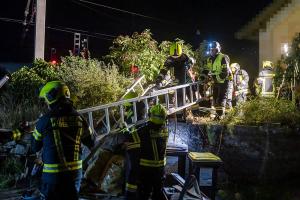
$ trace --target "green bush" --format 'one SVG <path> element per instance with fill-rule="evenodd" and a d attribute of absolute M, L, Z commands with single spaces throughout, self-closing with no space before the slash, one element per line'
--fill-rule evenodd
<path fill-rule="evenodd" d="M 294 126 L 298 124 L 300 120 L 300 113 L 293 102 L 288 100 L 271 98 L 257 98 L 246 102 L 235 108 L 227 115 L 226 115 L 225 119 L 220 122 L 227 125 L 236 125 L 240 124 L 247 125 L 259 125 L 267 123 L 278 123 L 289 126 Z"/>
<path fill-rule="evenodd" d="M 11 128 L 18 126 L 19 122 L 24 120 L 31 121 L 36 120 L 42 110 L 42 106 L 39 102 L 38 95 L 38 91 L 39 87 L 49 81 L 58 79 L 57 69 L 50 64 L 42 60 L 36 60 L 31 67 L 24 66 L 17 71 L 12 74 L 12 78 L 8 85 L 6 90 L 0 94 L 0 109 L 1 113 L 0 120 L 0 127 Z"/>
<path fill-rule="evenodd" d="M 15 182 L 16 184 L 16 179 L 21 173 L 24 169 L 21 162 L 19 158 L 12 157 L 8 157 L 3 160 L 0 166 L 0 189 L 8 188 L 14 186 Z"/>
<path fill-rule="evenodd" d="M 0 127 L 11 128 L 16 127 L 21 120 L 32 121 L 38 118 L 44 108 L 38 98 L 38 91 L 39 87 L 49 81 L 56 80 L 62 80 L 70 87 L 71 93 L 71 97 L 77 108 L 84 108 L 111 102 L 118 100 L 123 94 L 130 81 L 130 80 L 119 73 L 115 65 L 106 65 L 102 62 L 95 59 L 91 59 L 87 60 L 80 57 L 64 57 L 59 65 L 51 65 L 50 63 L 40 60 L 34 61 L 32 68 L 25 66 L 12 74 L 12 80 L 9 84 L 8 90 L 0 94 L 0 109 L 1 113 L 5 113 L 0 117 Z"/>
<path fill-rule="evenodd" d="M 17 99 L 18 104 L 19 103 L 24 102 L 24 100 L 28 101 L 29 104 L 36 103 L 37 103 L 38 99 L 38 88 L 42 85 L 49 81 L 58 79 L 58 76 L 56 68 L 54 66 L 47 62 L 42 60 L 37 60 L 33 63 L 33 67 L 29 67 L 25 66 L 20 69 L 12 74 L 12 80 L 9 85 L 10 91 L 14 94 L 14 98 Z"/>
<path fill-rule="evenodd" d="M 120 68 L 120 72 L 124 73 L 127 76 L 131 76 L 131 66 L 135 65 L 139 67 L 141 73 L 146 76 L 146 80 L 153 81 L 164 66 L 164 62 L 169 55 L 169 49 L 171 42 L 169 41 L 164 41 L 160 44 L 155 40 L 152 37 L 150 30 L 146 30 L 141 33 L 134 32 L 132 36 L 120 36 L 113 41 L 113 45 L 110 49 L 110 53 L 104 57 L 107 61 L 116 63 Z M 194 56 L 191 45 L 187 44 L 182 40 L 176 39 L 175 41 L 181 42 L 183 45 L 183 52 L 189 56 Z"/>
<path fill-rule="evenodd" d="M 280 93 L 279 97 L 282 97 L 291 99 L 291 95 L 287 95 L 293 92 L 296 96 L 296 98 L 300 99 L 300 93 L 298 88 L 298 91 L 293 88 L 294 78 L 296 82 L 296 86 L 297 88 L 297 84 L 299 89 L 300 78 L 299 68 L 300 58 L 300 33 L 297 33 L 291 42 L 291 47 L 289 51 L 289 55 L 287 56 L 282 56 L 282 58 L 276 63 L 275 72 L 275 77 L 274 79 L 275 85 L 277 89 L 281 86 L 282 87 Z M 282 82 L 283 78 L 284 77 L 285 80 L 284 83 Z"/>
<path fill-rule="evenodd" d="M 118 72 L 117 66 L 112 64 L 110 65 L 106 65 L 102 62 L 95 59 L 86 60 L 79 57 L 71 57 L 62 57 L 62 62 L 59 67 L 59 73 L 60 79 L 64 81 L 69 87 L 71 92 L 71 97 L 75 104 L 79 108 L 84 108 L 116 101 L 124 94 L 126 88 L 131 80 L 126 78 Z"/>
<path fill-rule="evenodd" d="M 111 61 L 117 64 L 120 68 L 120 72 L 124 73 L 127 77 L 131 75 L 131 66 L 138 66 L 142 74 L 144 74 L 148 80 L 153 80 L 158 74 L 163 65 L 166 58 L 166 55 L 161 52 L 158 47 L 158 43 L 152 37 L 150 30 L 146 30 L 139 34 L 136 32 L 131 35 L 133 36 L 120 36 L 116 38 L 113 42 L 113 46 L 110 47 L 110 53 L 104 57 L 106 60 Z"/>

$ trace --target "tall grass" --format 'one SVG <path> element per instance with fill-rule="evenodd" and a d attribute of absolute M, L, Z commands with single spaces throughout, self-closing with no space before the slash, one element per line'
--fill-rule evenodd
<path fill-rule="evenodd" d="M 234 125 L 240 124 L 253 125 L 258 125 L 268 123 L 280 123 L 281 125 L 294 126 L 300 123 L 300 112 L 292 101 L 282 99 L 270 98 L 254 98 L 238 106 L 231 111 L 220 123 Z"/>
<path fill-rule="evenodd" d="M 41 106 L 34 104 L 27 100 L 21 101 L 21 102 L 17 100 L 11 92 L 4 92 L 0 94 L 0 127 L 3 128 L 16 128 L 19 124 L 19 122 L 24 121 L 32 121 L 36 120 L 39 116 L 41 112 Z"/>

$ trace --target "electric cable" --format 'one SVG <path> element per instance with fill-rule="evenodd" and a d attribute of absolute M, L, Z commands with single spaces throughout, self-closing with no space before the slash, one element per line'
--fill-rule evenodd
<path fill-rule="evenodd" d="M 155 17 L 149 16 L 142 14 L 138 13 L 125 10 L 109 6 L 102 4 L 97 3 L 84 0 L 78 0 L 78 1 L 88 4 L 96 6 L 105 8 L 113 10 L 124 13 L 133 15 L 149 19 L 165 23 L 171 24 L 175 24 L 175 23 L 165 20 L 160 19 Z"/>
<path fill-rule="evenodd" d="M 72 33 L 81 33 L 87 36 L 96 38 L 106 40 L 114 40 L 112 39 L 117 37 L 117 36 L 106 34 L 94 32 L 91 32 L 83 30 L 71 28 L 58 26 L 46 26 L 45 28 L 58 31 Z M 0 21 L 11 22 L 22 24 L 23 24 L 23 21 L 21 20 L 9 18 L 0 17 Z M 27 23 L 30 25 L 34 26 L 34 23 Z M 99 37 L 102 36 L 104 37 Z M 110 38 L 107 38 L 108 37 Z"/>

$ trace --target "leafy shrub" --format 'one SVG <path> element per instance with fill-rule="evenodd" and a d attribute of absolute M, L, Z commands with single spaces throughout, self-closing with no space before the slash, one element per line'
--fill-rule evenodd
<path fill-rule="evenodd" d="M 45 61 L 41 60 L 37 60 L 33 63 L 33 67 L 29 67 L 25 66 L 20 69 L 12 74 L 12 80 L 10 83 L 10 91 L 14 93 L 14 98 L 18 100 L 17 102 L 27 100 L 30 101 L 27 103 L 37 103 L 38 99 L 37 97 L 39 87 L 49 81 L 58 79 L 56 67 L 55 69 L 52 65 Z"/>
<path fill-rule="evenodd" d="M 23 120 L 32 121 L 36 119 L 39 115 L 43 106 L 39 103 L 38 94 L 38 88 L 42 85 L 49 81 L 58 79 L 57 70 L 50 64 L 42 60 L 36 60 L 31 67 L 24 66 L 17 71 L 12 74 L 12 80 L 10 81 L 6 90 L 0 94 L 0 109 L 1 113 L 0 120 L 0 127 L 10 128 L 18 126 L 18 123 Z"/>
<path fill-rule="evenodd" d="M 209 42 L 205 40 L 202 42 L 201 42 L 198 49 L 196 49 L 195 54 L 195 58 L 197 62 L 196 63 L 196 71 L 199 73 L 201 73 L 201 69 L 202 70 L 209 55 L 207 53 L 208 46 Z"/>
<path fill-rule="evenodd" d="M 71 93 L 71 97 L 78 108 L 84 108 L 111 102 L 115 101 L 122 96 L 128 83 L 131 81 L 119 73 L 115 65 L 106 65 L 102 62 L 92 59 L 87 60 L 80 57 L 65 57 L 60 64 L 55 66 L 41 60 L 36 60 L 31 68 L 25 66 L 12 74 L 12 80 L 9 84 L 8 91 L 0 93 L 0 109 L 1 113 L 5 113 L 0 117 L 0 127 L 11 128 L 17 125 L 22 120 L 32 121 L 38 118 L 43 108 L 38 98 L 38 90 L 41 85 L 53 80 L 62 80 L 70 87 Z"/>
<path fill-rule="evenodd" d="M 275 75 L 274 82 L 275 80 L 275 85 L 277 88 L 282 87 L 280 93 L 280 97 L 290 98 L 289 96 L 284 93 L 289 93 L 293 92 L 296 96 L 296 98 L 300 99 L 300 95 L 299 91 L 295 90 L 295 88 L 293 88 L 294 79 L 295 77 L 296 85 L 299 85 L 300 81 L 299 65 L 300 61 L 300 33 L 297 33 L 293 39 L 291 43 L 291 46 L 290 51 L 288 56 L 282 56 L 281 60 L 278 61 L 275 68 Z M 283 76 L 284 78 L 284 83 L 283 80 Z"/>
<path fill-rule="evenodd" d="M 153 80 L 158 74 L 163 65 L 167 55 L 163 53 L 159 50 L 157 41 L 153 40 L 150 30 L 146 30 L 139 34 L 136 32 L 131 35 L 133 36 L 119 36 L 113 41 L 113 45 L 110 49 L 110 53 L 104 58 L 115 63 L 120 67 L 120 72 L 124 73 L 127 77 L 131 75 L 131 66 L 138 66 L 142 74 L 144 74 L 148 80 Z"/>
<path fill-rule="evenodd" d="M 15 184 L 17 176 L 21 175 L 20 174 L 24 169 L 21 162 L 20 162 L 19 158 L 11 157 L 7 157 L 6 159 L 1 162 L 0 169 L 0 189 L 12 187 Z"/>
<path fill-rule="evenodd" d="M 64 81 L 69 87 L 71 92 L 72 99 L 78 108 L 84 108 L 111 102 L 118 100 L 124 93 L 125 89 L 128 85 L 130 81 L 120 74 L 116 65 L 112 64 L 110 65 L 106 65 L 102 62 L 95 59 L 86 60 L 79 57 L 71 57 L 62 57 L 62 62 L 59 68 L 59 73 L 60 79 Z"/>
<path fill-rule="evenodd" d="M 135 65 L 139 67 L 141 73 L 146 76 L 146 80 L 153 81 L 164 66 L 164 62 L 169 55 L 170 41 L 164 41 L 160 44 L 155 40 L 152 37 L 151 31 L 146 29 L 140 34 L 136 32 L 131 36 L 120 36 L 114 40 L 113 45 L 110 49 L 110 53 L 104 57 L 106 60 L 111 61 L 117 64 L 120 68 L 120 72 L 124 73 L 127 76 L 131 76 L 131 66 Z M 193 56 L 192 46 L 177 38 L 175 41 L 181 42 L 183 45 L 183 52 L 189 56 Z"/>
<path fill-rule="evenodd" d="M 283 125 L 293 126 L 297 125 L 300 120 L 300 113 L 293 102 L 288 100 L 271 98 L 257 98 L 246 102 L 235 108 L 227 115 L 225 119 L 221 121 L 223 124 L 227 124 L 235 125 L 239 124 L 254 125 L 258 125 L 266 123 L 280 123 Z"/>

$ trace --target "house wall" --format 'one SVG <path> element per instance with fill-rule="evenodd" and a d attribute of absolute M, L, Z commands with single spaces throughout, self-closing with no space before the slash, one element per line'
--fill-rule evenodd
<path fill-rule="evenodd" d="M 289 4 L 274 16 L 270 20 L 267 25 L 265 30 L 260 30 L 259 35 L 259 68 L 261 69 L 263 60 L 271 60 L 273 63 L 279 60 L 282 54 L 282 45 L 285 43 L 291 44 L 292 40 L 296 34 L 300 32 L 300 0 L 295 0 Z"/>

